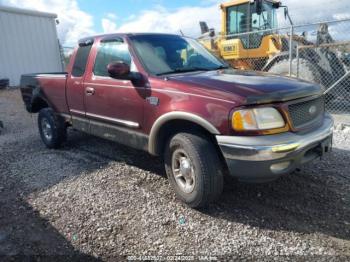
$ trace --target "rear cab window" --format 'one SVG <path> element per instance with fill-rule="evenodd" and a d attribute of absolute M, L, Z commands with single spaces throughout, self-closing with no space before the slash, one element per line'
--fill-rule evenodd
<path fill-rule="evenodd" d="M 75 59 L 72 70 L 72 76 L 75 77 L 82 77 L 85 73 L 86 67 L 91 49 L 92 48 L 92 44 L 90 44 L 88 45 L 80 46 L 77 51 L 77 53 L 75 57 Z"/>

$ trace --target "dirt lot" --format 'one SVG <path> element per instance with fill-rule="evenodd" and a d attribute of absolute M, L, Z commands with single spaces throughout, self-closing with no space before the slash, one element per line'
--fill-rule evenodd
<path fill-rule="evenodd" d="M 25 112 L 18 90 L 12 91 L 0 91 L 0 117 L 5 127 L 0 137 L 0 256 L 31 255 L 52 256 L 67 255 L 88 260 L 126 259 L 127 255 L 193 255 L 197 260 L 199 255 L 210 255 L 219 259 L 240 257 L 257 258 L 270 261 L 273 256 L 279 255 L 281 260 L 290 259 L 340 260 L 350 256 L 350 128 L 338 126 L 335 135 L 334 152 L 326 159 L 309 164 L 303 170 L 282 178 L 273 183 L 261 185 L 247 185 L 232 181 L 226 184 L 224 193 L 218 204 L 201 211 L 193 210 L 177 201 L 165 177 L 161 161 L 144 153 L 73 131 L 69 135 L 69 140 L 64 148 L 56 151 L 46 149 L 40 140 L 36 124 L 36 116 L 31 116 Z"/>

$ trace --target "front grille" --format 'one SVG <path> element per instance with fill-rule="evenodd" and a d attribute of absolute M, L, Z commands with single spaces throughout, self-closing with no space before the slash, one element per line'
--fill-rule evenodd
<path fill-rule="evenodd" d="M 325 110 L 325 105 L 324 98 L 323 96 L 312 100 L 301 102 L 289 105 L 288 108 L 290 117 L 294 128 L 299 128 L 310 125 L 314 123 L 322 120 Z"/>

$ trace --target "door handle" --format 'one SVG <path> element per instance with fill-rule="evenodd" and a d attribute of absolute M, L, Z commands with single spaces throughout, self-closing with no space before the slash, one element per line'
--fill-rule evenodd
<path fill-rule="evenodd" d="M 90 96 L 94 95 L 95 91 L 95 89 L 91 87 L 88 87 L 85 89 L 86 95 Z"/>

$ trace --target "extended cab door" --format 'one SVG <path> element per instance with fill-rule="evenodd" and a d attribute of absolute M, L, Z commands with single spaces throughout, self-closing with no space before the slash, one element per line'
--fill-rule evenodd
<path fill-rule="evenodd" d="M 112 62 L 118 61 L 122 61 L 130 65 L 132 72 L 137 70 L 132 60 L 128 45 L 122 38 L 118 37 L 106 40 L 103 40 L 96 44 L 96 51 L 88 66 L 89 73 L 85 79 L 84 85 L 85 91 L 85 101 L 86 115 L 90 122 L 90 132 L 96 135 L 105 137 L 113 140 L 124 139 L 118 142 L 126 142 L 125 139 L 130 139 L 126 135 L 134 134 L 136 136 L 140 135 L 143 122 L 143 109 L 145 100 L 144 91 L 145 87 L 138 87 L 133 85 L 131 81 L 114 79 L 109 76 L 107 69 L 107 65 Z M 127 144 L 132 143 L 136 141 L 128 141 Z M 133 147 L 140 147 L 138 144 Z"/>
<path fill-rule="evenodd" d="M 84 84 L 84 79 L 88 62 L 92 47 L 93 41 L 89 41 L 85 43 L 81 43 L 75 53 L 74 57 L 72 57 L 72 63 L 68 69 L 69 74 L 68 75 L 66 90 L 67 103 L 72 117 L 73 124 L 76 128 L 89 133 L 89 124 L 86 119 L 85 112 L 85 106 L 84 99 L 85 95 Z"/>

